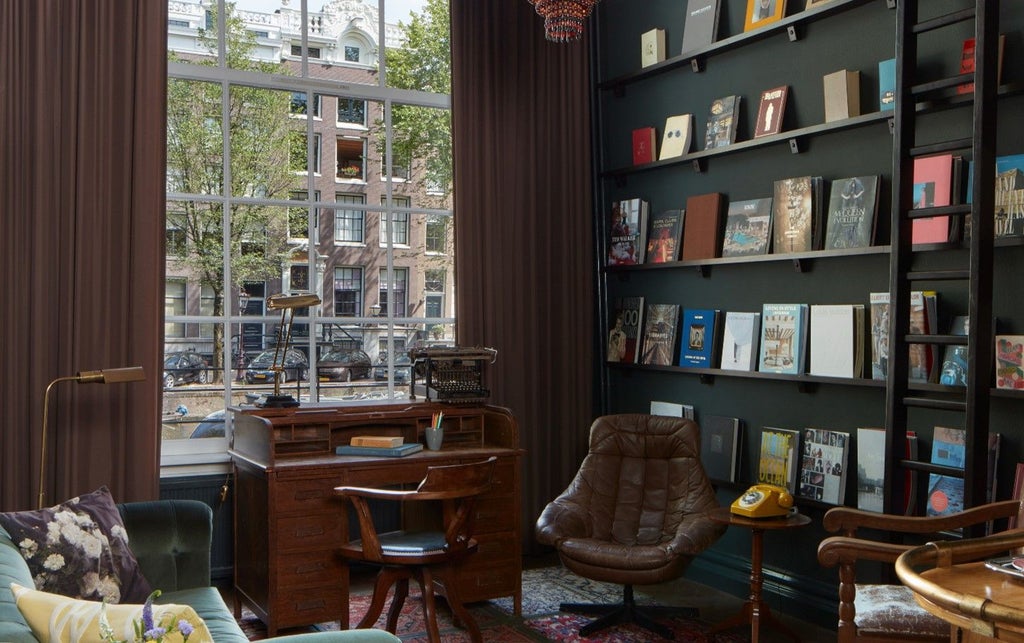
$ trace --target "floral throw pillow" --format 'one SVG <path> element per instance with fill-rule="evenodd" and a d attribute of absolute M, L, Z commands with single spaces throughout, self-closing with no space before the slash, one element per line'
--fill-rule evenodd
<path fill-rule="evenodd" d="M 7 531 L 27 562 L 33 577 L 36 589 L 75 598 L 113 603 L 143 603 L 152 590 L 144 577 L 129 546 L 127 532 L 108 489 L 104 486 L 94 492 L 82 495 L 55 506 L 34 511 L 0 513 L 0 524 Z"/>

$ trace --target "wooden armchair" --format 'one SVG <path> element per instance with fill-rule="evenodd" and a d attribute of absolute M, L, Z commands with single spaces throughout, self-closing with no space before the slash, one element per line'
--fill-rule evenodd
<path fill-rule="evenodd" d="M 837 506 L 826 513 L 822 523 L 826 531 L 842 535 L 825 538 L 818 547 L 818 562 L 827 567 L 839 566 L 839 616 L 837 634 L 839 643 L 878 643 L 896 641 L 950 641 L 950 625 L 919 607 L 914 600 L 912 590 L 902 585 L 857 585 L 855 578 L 855 568 L 858 561 L 863 560 L 893 564 L 900 555 L 916 545 L 874 541 L 856 536 L 860 528 L 894 533 L 925 536 L 1000 519 L 1019 517 L 1021 503 L 1015 499 L 984 505 L 944 517 L 910 517 L 882 514 Z"/>

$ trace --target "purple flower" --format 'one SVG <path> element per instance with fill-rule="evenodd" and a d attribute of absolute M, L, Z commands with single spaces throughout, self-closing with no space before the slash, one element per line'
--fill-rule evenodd
<path fill-rule="evenodd" d="M 161 594 L 160 590 L 154 590 L 147 598 L 143 607 L 142 616 L 142 631 L 148 636 L 150 631 L 154 630 L 153 613 L 152 604 L 154 599 Z M 152 640 L 153 636 L 149 638 Z"/>
<path fill-rule="evenodd" d="M 162 637 L 167 633 L 167 629 L 163 627 L 156 627 L 149 629 L 144 632 L 144 641 L 160 641 L 164 638 Z"/>
<path fill-rule="evenodd" d="M 187 642 L 188 638 L 193 633 L 194 629 L 193 625 L 188 621 L 184 619 L 180 619 L 178 623 L 178 631 L 183 635 L 183 640 Z"/>

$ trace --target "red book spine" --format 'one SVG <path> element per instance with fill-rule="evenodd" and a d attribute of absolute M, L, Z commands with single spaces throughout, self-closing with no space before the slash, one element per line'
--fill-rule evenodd
<path fill-rule="evenodd" d="M 654 127 L 645 127 L 633 130 L 632 136 L 633 148 L 633 161 L 634 165 L 639 165 L 653 162 L 657 158 L 655 157 L 656 133 Z"/>

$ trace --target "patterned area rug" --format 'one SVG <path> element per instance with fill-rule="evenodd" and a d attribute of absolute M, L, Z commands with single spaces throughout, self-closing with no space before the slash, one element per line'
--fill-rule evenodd
<path fill-rule="evenodd" d="M 484 641 L 491 643 L 510 643 L 528 641 L 643 643 L 657 639 L 655 635 L 633 624 L 611 627 L 590 638 L 579 638 L 578 628 L 590 621 L 592 617 L 558 612 L 559 602 L 616 602 L 622 599 L 622 586 L 591 581 L 574 575 L 558 566 L 524 570 L 522 617 L 514 617 L 511 598 L 503 598 L 470 605 L 470 609 L 482 631 Z M 397 635 L 406 643 L 423 643 L 427 642 L 418 590 L 413 582 L 398 622 Z M 709 624 L 702 621 L 677 616 L 657 619 L 672 629 L 676 641 L 704 641 Z M 465 631 L 453 625 L 450 612 L 443 600 L 438 600 L 438 618 L 441 637 L 444 642 L 461 643 L 471 640 Z M 249 610 L 244 610 L 240 624 L 251 641 L 262 640 L 267 636 L 263 625 Z M 369 594 L 354 594 L 350 601 L 350 623 L 357 623 L 369 606 Z M 716 635 L 715 643 L 739 643 L 749 640 L 749 635 L 741 629 Z M 654 604 L 639 586 L 636 590 L 637 604 Z M 337 623 L 324 623 L 315 627 L 321 630 L 337 630 Z M 387 611 L 387 604 L 376 626 L 383 629 Z"/>

